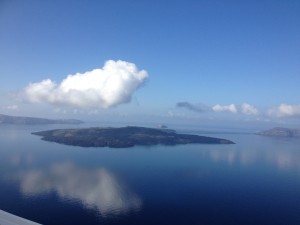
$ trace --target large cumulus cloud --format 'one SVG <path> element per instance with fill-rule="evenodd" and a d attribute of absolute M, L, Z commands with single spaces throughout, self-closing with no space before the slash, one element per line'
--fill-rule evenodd
<path fill-rule="evenodd" d="M 120 60 L 118 61 L 108 60 L 103 67 L 104 68 L 96 69 L 83 73 L 77 73 L 74 75 L 68 75 L 62 82 L 58 84 L 48 78 L 38 83 L 32 83 L 25 87 L 22 93 L 22 98 L 28 101 L 38 103 L 48 103 L 56 105 L 69 106 L 79 108 L 109 108 L 124 103 L 130 102 L 133 93 L 144 83 L 148 76 L 148 73 L 144 70 L 139 70 L 135 64 Z"/>

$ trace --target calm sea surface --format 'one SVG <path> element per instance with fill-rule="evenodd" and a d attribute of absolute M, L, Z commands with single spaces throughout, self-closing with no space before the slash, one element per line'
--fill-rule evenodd
<path fill-rule="evenodd" d="M 120 224 L 137 225 L 170 224 L 174 225 L 193 224 L 209 225 L 214 224 L 231 225 L 264 224 L 300 225 L 300 139 L 262 137 L 250 134 L 240 134 L 212 132 L 208 134 L 195 130 L 186 130 L 186 132 L 230 139 L 237 143 L 233 145 L 201 145 L 197 144 L 170 146 L 136 147 L 124 149 L 92 148 L 75 147 L 42 141 L 38 136 L 32 136 L 30 132 L 58 128 L 58 126 L 12 126 L 0 125 L 0 209 L 45 225 L 73 225 Z"/>

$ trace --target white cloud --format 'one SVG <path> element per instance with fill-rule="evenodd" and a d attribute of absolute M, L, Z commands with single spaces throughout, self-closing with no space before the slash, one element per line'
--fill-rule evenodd
<path fill-rule="evenodd" d="M 258 113 L 258 111 L 254 106 L 247 103 L 243 103 L 241 106 L 241 111 L 243 114 L 250 115 L 257 115 Z"/>
<path fill-rule="evenodd" d="M 144 70 L 138 70 L 135 64 L 123 61 L 116 61 L 110 60 L 105 63 L 103 68 L 90 71 L 83 73 L 77 73 L 74 75 L 68 75 L 60 84 L 56 84 L 53 80 L 47 79 L 37 83 L 31 83 L 22 91 L 22 98 L 31 102 L 40 103 L 48 103 L 56 105 L 69 106 L 80 108 L 109 108 L 124 103 L 130 102 L 132 95 L 144 82 L 148 78 L 148 73 Z"/>
<path fill-rule="evenodd" d="M 237 113 L 237 109 L 235 105 L 234 104 L 226 105 L 223 106 L 218 104 L 212 107 L 212 109 L 213 111 L 218 112 L 226 112 Z"/>
<path fill-rule="evenodd" d="M 192 111 L 199 112 L 199 113 L 206 112 L 211 112 L 209 111 L 217 112 L 221 112 L 240 113 L 246 115 L 258 115 L 259 113 L 258 109 L 254 106 L 247 103 L 243 103 L 242 105 L 238 105 L 238 106 L 234 104 L 226 105 L 222 105 L 218 104 L 213 106 L 198 105 L 192 104 L 188 102 L 179 102 L 175 105 L 178 107 L 180 107 L 188 109 Z"/>
<path fill-rule="evenodd" d="M 270 109 L 267 111 L 267 115 L 270 116 L 281 117 L 285 117 L 300 116 L 300 105 L 294 105 L 282 104 L 278 106 L 278 107 Z"/>
<path fill-rule="evenodd" d="M 8 105 L 1 107 L 2 109 L 7 110 L 18 110 L 19 108 L 19 106 L 17 105 Z"/>

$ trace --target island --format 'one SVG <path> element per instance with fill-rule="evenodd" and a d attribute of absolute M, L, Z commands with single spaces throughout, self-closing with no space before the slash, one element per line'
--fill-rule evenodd
<path fill-rule="evenodd" d="M 269 130 L 261 131 L 255 134 L 266 136 L 279 137 L 295 137 L 300 138 L 300 129 L 293 129 L 280 127 L 276 127 Z"/>
<path fill-rule="evenodd" d="M 74 119 L 50 119 L 31 117 L 13 116 L 6 115 L 0 114 L 0 124 L 5 124 L 24 125 L 30 125 L 57 124 L 78 124 L 83 123 L 83 121 Z"/>
<path fill-rule="evenodd" d="M 92 128 L 70 129 L 60 129 L 36 132 L 31 134 L 42 136 L 42 140 L 64 144 L 69 145 L 85 147 L 99 147 L 122 148 L 131 147 L 137 145 L 149 146 L 152 145 L 167 145 L 188 144 L 192 143 L 211 144 L 235 144 L 232 141 L 224 139 L 209 137 L 187 134 L 178 134 L 173 130 L 168 129 L 148 128 L 144 127 L 128 126 L 129 127 L 111 128 L 113 127 L 101 128 Z"/>

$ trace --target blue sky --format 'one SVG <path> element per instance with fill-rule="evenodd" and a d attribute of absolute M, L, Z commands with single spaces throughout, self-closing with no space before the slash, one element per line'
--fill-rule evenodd
<path fill-rule="evenodd" d="M 80 118 L 89 120 L 100 119 L 147 120 L 161 122 L 182 122 L 214 124 L 224 120 L 230 124 L 234 121 L 255 123 L 285 123 L 289 125 L 300 125 L 300 1 L 294 0 L 226 1 L 103 1 L 47 1 L 29 0 L 23 1 L 1 0 L 0 8 L 0 113 L 15 115 Z M 69 75 L 81 74 L 79 83 L 88 83 L 86 72 L 101 69 L 109 59 L 113 69 L 122 67 L 130 78 L 128 82 L 118 78 L 118 72 L 113 73 L 120 86 L 95 86 L 95 92 L 107 89 L 110 97 L 107 101 L 100 96 L 100 100 L 87 94 L 88 87 L 82 91 L 80 86 L 70 87 L 75 83 L 69 82 L 69 87 L 79 90 L 74 96 L 60 87 L 61 82 Z M 54 85 L 46 94 L 40 90 L 34 89 L 30 84 L 34 83 L 41 88 L 45 88 L 41 82 L 47 79 L 51 81 L 50 85 Z M 130 73 L 130 65 L 136 69 L 136 73 Z M 143 71 L 147 74 L 140 79 L 139 72 Z M 109 77 L 109 72 L 101 72 L 97 75 L 105 74 Z M 75 101 L 82 98 L 81 103 Z"/>

